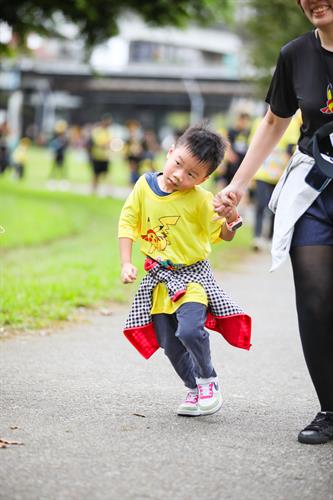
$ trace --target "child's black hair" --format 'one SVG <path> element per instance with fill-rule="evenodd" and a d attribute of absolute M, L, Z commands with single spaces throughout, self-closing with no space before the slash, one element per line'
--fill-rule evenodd
<path fill-rule="evenodd" d="M 189 128 L 177 139 L 176 146 L 185 146 L 193 156 L 197 158 L 203 164 L 207 165 L 209 175 L 219 166 L 223 159 L 226 148 L 226 142 L 221 135 L 211 130 L 206 123 L 200 123 Z"/>

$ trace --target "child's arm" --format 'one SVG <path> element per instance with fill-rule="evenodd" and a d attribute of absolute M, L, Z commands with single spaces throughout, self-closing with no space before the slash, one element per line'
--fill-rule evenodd
<path fill-rule="evenodd" d="M 134 282 L 137 276 L 137 268 L 131 263 L 132 257 L 132 248 L 133 242 L 131 238 L 120 237 L 119 240 L 120 251 L 121 267 L 121 279 L 123 283 L 130 283 Z"/>
<path fill-rule="evenodd" d="M 137 276 L 137 268 L 132 263 L 132 247 L 137 238 L 140 233 L 140 215 L 141 205 L 140 201 L 144 194 L 142 191 L 142 184 L 143 178 L 140 178 L 125 202 L 121 212 L 119 220 L 118 235 L 120 252 L 121 272 L 121 279 L 123 283 L 130 283 L 134 282 Z"/>

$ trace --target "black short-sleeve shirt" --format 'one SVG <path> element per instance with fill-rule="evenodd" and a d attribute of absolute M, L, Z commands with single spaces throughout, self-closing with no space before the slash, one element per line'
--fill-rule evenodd
<path fill-rule="evenodd" d="M 329 78 L 333 84 L 333 53 L 318 46 L 315 33 L 309 32 L 288 43 L 281 49 L 277 64 L 266 99 L 270 106 L 273 113 L 280 117 L 291 117 L 300 107 L 303 122 L 299 142 L 299 149 L 307 154 L 311 153 L 308 144 L 315 131 L 321 126 L 328 122 L 333 120 L 333 97 L 328 87 Z"/>

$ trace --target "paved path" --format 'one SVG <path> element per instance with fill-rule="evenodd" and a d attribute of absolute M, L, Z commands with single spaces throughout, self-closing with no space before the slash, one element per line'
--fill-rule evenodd
<path fill-rule="evenodd" d="M 212 333 L 212 346 L 215 364 L 222 383 L 225 402 L 221 412 L 211 417 L 190 419 L 177 417 L 175 411 L 182 393 L 182 387 L 160 350 L 149 362 L 140 358 L 119 332 L 126 312 L 125 308 L 108 317 L 95 314 L 85 323 L 42 337 L 9 339 L 0 343 L 1 408 L 0 423 L 0 439 L 24 441 L 24 446 L 11 446 L 0 450 L 0 500 L 142 500 L 146 499 L 167 500 L 333 500 L 333 443 L 320 446 L 300 445 L 296 440 L 298 430 L 312 418 L 317 410 L 316 400 L 303 361 L 297 332 L 289 265 L 274 274 L 268 275 L 269 259 L 267 255 L 255 255 L 243 264 L 237 272 L 223 276 L 224 287 L 254 316 L 253 349 L 246 352 L 229 347 L 218 334 Z"/>

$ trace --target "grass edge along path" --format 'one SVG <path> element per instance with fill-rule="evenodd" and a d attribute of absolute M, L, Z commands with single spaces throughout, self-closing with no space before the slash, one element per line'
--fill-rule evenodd
<path fill-rule="evenodd" d="M 33 190 L 27 187 L 0 182 L 0 223 L 7 231 L 0 235 L 0 328 L 7 330 L 32 330 L 51 327 L 55 323 L 70 320 L 77 307 L 93 307 L 106 301 L 127 302 L 134 293 L 137 286 L 126 286 L 120 283 L 119 276 L 120 271 L 117 236 L 117 226 L 119 213 L 123 202 L 109 198 L 103 199 L 90 196 L 80 196 L 68 193 L 52 193 L 40 190 Z M 232 243 L 214 245 L 211 260 L 213 266 L 222 270 L 235 265 L 246 253 L 250 245 L 250 229 L 244 226 Z M 143 259 L 136 244 L 134 250 L 134 262 L 140 270 L 139 277 L 143 275 L 142 266 Z"/>

